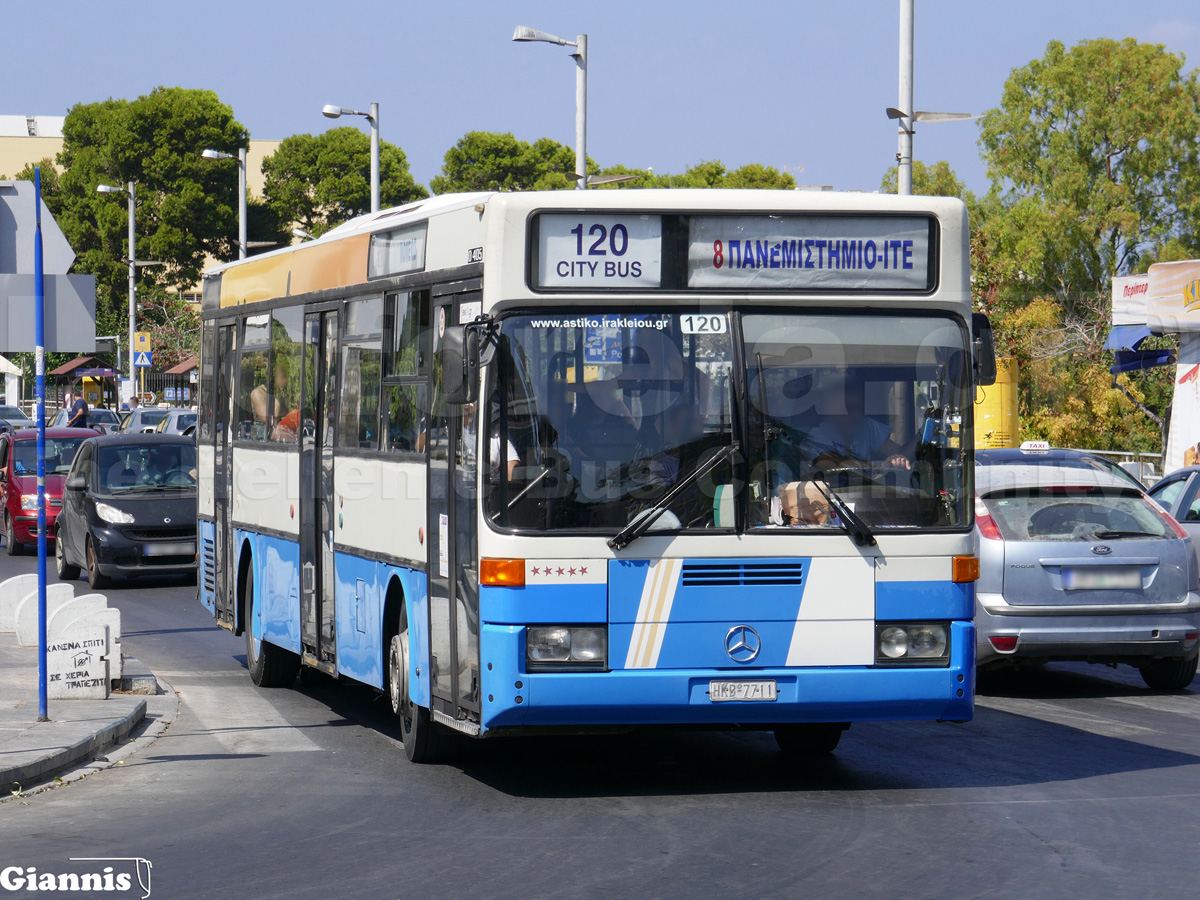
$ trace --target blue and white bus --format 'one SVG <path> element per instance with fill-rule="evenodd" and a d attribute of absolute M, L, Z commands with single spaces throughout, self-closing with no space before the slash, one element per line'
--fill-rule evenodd
<path fill-rule="evenodd" d="M 384 690 L 401 719 L 406 755 L 419 762 L 444 755 L 451 731 L 475 737 L 664 724 L 773 730 L 784 751 L 830 753 L 851 722 L 874 720 L 968 720 L 974 711 L 972 397 L 995 372 L 986 320 L 971 313 L 966 209 L 954 199 L 771 191 L 606 191 L 447 195 L 357 218 L 310 242 L 217 267 L 204 280 L 200 424 L 200 598 L 222 627 L 245 636 L 250 673 L 257 685 L 290 685 L 303 665 Z"/>

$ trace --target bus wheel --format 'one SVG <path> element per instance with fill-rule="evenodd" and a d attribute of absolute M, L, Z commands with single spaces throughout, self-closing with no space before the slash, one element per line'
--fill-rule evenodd
<path fill-rule="evenodd" d="M 783 752 L 790 755 L 805 757 L 816 757 L 831 754 L 836 750 L 843 732 L 849 728 L 849 723 L 816 723 L 812 724 L 792 724 L 777 726 L 774 731 L 777 743 Z"/>
<path fill-rule="evenodd" d="M 260 687 L 289 687 L 294 683 L 300 667 L 299 655 L 253 636 L 254 575 L 251 567 L 247 572 L 244 584 L 245 623 L 244 632 L 246 644 L 247 665 L 253 682 Z"/>
<path fill-rule="evenodd" d="M 408 682 L 408 630 L 392 637 L 388 655 L 389 697 L 394 713 L 400 717 L 405 753 L 409 760 L 419 763 L 436 762 L 444 758 L 448 748 L 449 737 L 442 728 L 432 721 L 429 710 L 413 703 L 410 698 Z"/>

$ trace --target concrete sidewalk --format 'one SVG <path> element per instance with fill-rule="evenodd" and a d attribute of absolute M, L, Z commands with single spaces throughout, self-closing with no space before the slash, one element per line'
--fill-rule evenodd
<path fill-rule="evenodd" d="M 140 693 L 113 693 L 108 700 L 50 700 L 48 706 L 50 722 L 38 722 L 38 654 L 36 648 L 18 646 L 15 633 L 0 633 L 0 791 L 4 795 L 26 789 L 52 778 L 60 771 L 90 761 L 109 747 L 126 739 L 146 716 L 146 694 L 153 694 L 158 688 L 153 676 L 136 660 L 126 657 L 121 689 Z"/>

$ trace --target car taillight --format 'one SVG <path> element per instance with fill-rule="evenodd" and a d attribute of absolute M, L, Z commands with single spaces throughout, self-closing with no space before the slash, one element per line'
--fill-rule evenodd
<path fill-rule="evenodd" d="M 1004 653 L 1010 653 L 1016 650 L 1018 642 L 1018 636 L 1014 635 L 996 635 L 988 638 L 996 651 Z"/>
<path fill-rule="evenodd" d="M 1150 505 L 1153 509 L 1163 520 L 1178 538 L 1187 539 L 1189 536 L 1188 532 L 1183 528 L 1173 516 L 1156 503 L 1151 501 Z"/>
<path fill-rule="evenodd" d="M 976 524 L 982 536 L 987 539 L 996 540 L 1002 540 L 1000 532 L 994 520 L 991 516 L 986 506 L 980 498 L 976 497 L 975 502 L 975 510 Z"/>

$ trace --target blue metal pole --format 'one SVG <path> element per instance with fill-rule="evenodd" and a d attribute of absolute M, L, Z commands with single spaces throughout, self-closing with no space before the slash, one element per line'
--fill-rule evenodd
<path fill-rule="evenodd" d="M 36 226 L 34 240 L 36 361 L 37 471 L 38 523 L 38 565 L 39 721 L 48 721 L 47 626 L 47 573 L 45 441 L 45 345 L 43 242 L 41 218 L 41 188 L 40 167 L 34 167 Z"/>

